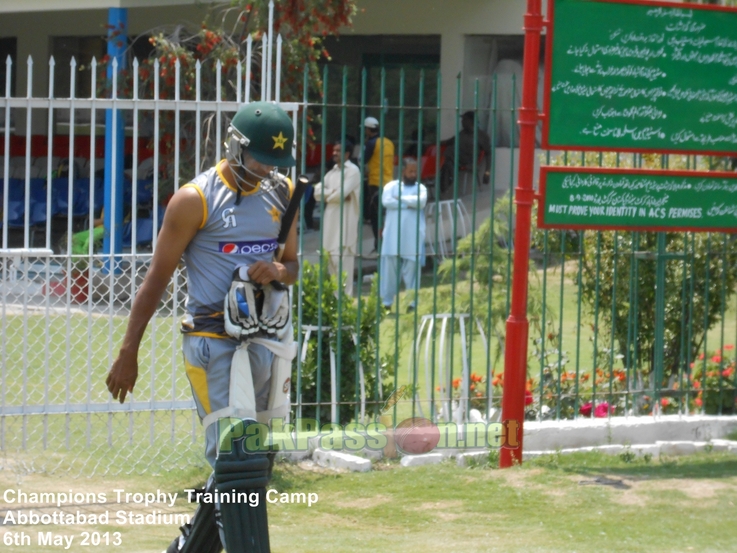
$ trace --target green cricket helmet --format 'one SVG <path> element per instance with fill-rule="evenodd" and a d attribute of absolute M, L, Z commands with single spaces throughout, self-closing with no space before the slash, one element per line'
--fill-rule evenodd
<path fill-rule="evenodd" d="M 244 161 L 242 156 L 244 151 L 248 152 L 256 161 L 265 165 L 280 167 L 290 167 L 296 164 L 292 151 L 294 136 L 292 121 L 286 112 L 275 103 L 265 102 L 252 102 L 241 107 L 234 116 L 228 129 L 228 134 L 225 144 L 225 148 L 228 161 L 238 166 L 244 165 Z"/>

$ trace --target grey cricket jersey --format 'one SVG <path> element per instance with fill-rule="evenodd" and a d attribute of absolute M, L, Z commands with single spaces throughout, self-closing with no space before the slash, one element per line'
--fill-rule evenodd
<path fill-rule="evenodd" d="M 237 190 L 226 182 L 218 168 L 219 164 L 198 176 L 186 186 L 194 187 L 200 193 L 205 213 L 200 229 L 184 251 L 184 261 L 187 268 L 188 290 L 186 313 L 181 326 L 182 332 L 205 336 L 225 336 L 223 317 L 223 303 L 230 286 L 235 267 L 242 264 L 251 265 L 260 260 L 271 261 L 277 248 L 277 237 L 280 229 L 282 216 L 292 194 L 292 185 L 288 178 L 279 175 L 276 179 L 282 182 L 269 192 L 262 192 L 261 186 L 248 194 L 241 193 L 240 201 L 236 206 Z"/>

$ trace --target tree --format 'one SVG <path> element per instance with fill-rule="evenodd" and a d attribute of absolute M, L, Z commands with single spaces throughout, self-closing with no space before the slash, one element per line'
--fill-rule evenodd
<path fill-rule="evenodd" d="M 379 300 L 377 283 L 373 285 L 370 294 L 361 297 L 355 304 L 352 297 L 343 296 L 339 305 L 337 279 L 327 272 L 327 258 L 320 264 L 303 263 L 302 286 L 303 294 L 299 299 L 302 309 L 302 324 L 327 329 L 322 332 L 313 332 L 307 344 L 307 356 L 301 367 L 301 389 L 302 417 L 317 419 L 318 389 L 320 406 L 319 410 L 321 422 L 329 421 L 331 396 L 331 348 L 335 355 L 336 372 L 340 375 L 338 422 L 344 424 L 359 418 L 361 393 L 359 362 L 363 369 L 367 419 L 380 414 L 383 403 L 390 395 L 391 390 L 383 381 L 393 373 L 390 354 L 379 355 L 376 339 L 376 329 L 384 315 L 383 309 L 377 309 Z M 299 398 L 292 398 L 295 404 Z"/>
<path fill-rule="evenodd" d="M 241 81 L 238 80 L 238 67 L 246 58 L 250 42 L 252 58 L 250 86 L 250 99 L 262 98 L 262 72 L 268 59 L 261 40 L 269 28 L 269 0 L 232 0 L 230 6 L 214 6 L 199 29 L 188 29 L 181 25 L 156 28 L 149 32 L 150 55 L 139 61 L 136 72 L 133 60 L 121 74 L 117 94 L 119 98 L 131 98 L 136 85 L 138 98 L 174 99 L 196 100 L 215 100 L 232 101 L 245 98 L 244 84 L 247 69 L 241 65 Z M 355 0 L 274 0 L 274 34 L 282 37 L 282 60 L 281 101 L 299 101 L 303 98 L 305 77 L 309 90 L 320 93 L 321 85 L 317 62 L 330 57 L 322 42 L 325 37 L 337 35 L 341 28 L 350 26 L 356 10 Z M 195 167 L 196 153 L 193 148 L 197 137 L 197 114 L 183 110 L 179 115 L 180 157 L 180 184 L 186 182 L 196 173 L 213 164 L 217 147 L 215 140 L 217 123 L 222 128 L 227 121 L 227 114 L 218 122 L 216 112 L 203 113 L 199 122 L 202 136 L 199 166 Z M 173 166 L 177 116 L 173 110 L 161 110 L 159 114 L 160 136 L 160 191 L 163 196 L 173 190 Z M 105 57 L 98 68 L 98 97 L 110 97 L 112 82 L 105 77 L 105 69 L 110 60 Z M 109 40 L 117 40 L 120 31 L 112 28 Z M 272 63 L 276 64 L 276 40 Z M 150 117 L 151 113 L 141 112 L 141 117 Z"/>
<path fill-rule="evenodd" d="M 673 375 L 690 372 L 690 362 L 695 360 L 704 346 L 707 331 L 720 320 L 723 306 L 727 305 L 737 286 L 737 241 L 725 235 L 701 233 L 665 232 L 665 272 L 662 382 L 655 382 L 656 302 L 658 234 L 653 232 L 549 232 L 548 252 L 561 252 L 561 235 L 566 242 L 566 253 L 583 252 L 580 261 L 582 265 L 581 293 L 592 314 L 598 313 L 598 333 L 605 327 L 614 334 L 614 349 L 626 367 L 638 369 L 650 386 L 667 387 Z M 657 168 L 686 169 L 692 161 L 687 156 L 644 154 L 641 159 L 643 168 Z M 626 160 L 613 154 L 588 154 L 584 159 L 586 166 L 612 167 L 631 163 L 628 155 Z M 702 157 L 703 169 L 725 169 L 730 160 Z M 558 159 L 555 164 L 579 165 L 580 156 L 572 156 L 564 161 Z M 539 247 L 542 243 L 543 233 L 537 230 L 533 243 Z M 607 339 L 601 350 L 610 347 Z"/>

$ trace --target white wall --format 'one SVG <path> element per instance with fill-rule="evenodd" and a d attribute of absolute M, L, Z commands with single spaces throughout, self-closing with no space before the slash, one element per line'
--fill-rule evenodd
<path fill-rule="evenodd" d="M 46 12 L 58 10 L 79 10 L 105 8 L 113 7 L 118 8 L 149 7 L 158 6 L 176 6 L 189 5 L 201 3 L 201 0 L 33 0 L 29 2 L 28 0 L 3 0 L 0 3 L 0 13 L 27 12 Z"/>
<path fill-rule="evenodd" d="M 523 34 L 523 16 L 526 10 L 526 0 L 416 0 L 359 0 L 359 12 L 355 17 L 353 29 L 345 30 L 345 34 L 441 34 L 441 56 L 440 69 L 443 77 L 442 104 L 445 109 L 441 121 L 441 136 L 452 134 L 454 127 L 454 111 L 456 104 L 456 75 L 464 68 L 465 44 L 466 35 L 513 34 Z"/>
<path fill-rule="evenodd" d="M 108 9 L 96 9 L 32 13 L 3 13 L 0 17 L 0 37 L 17 37 L 18 58 L 16 96 L 26 97 L 28 77 L 27 64 L 28 56 L 32 57 L 34 63 L 33 76 L 33 95 L 37 97 L 48 97 L 48 63 L 51 52 L 51 36 L 105 36 L 108 17 Z M 129 35 L 133 36 L 165 24 L 190 23 L 196 28 L 204 18 L 207 12 L 207 6 L 188 6 L 130 9 L 128 15 Z M 35 110 L 33 116 L 33 133 L 45 134 L 47 129 L 46 110 Z M 25 134 L 25 114 L 19 109 L 15 116 L 17 134 Z M 4 92 L 4 83 L 0 84 Z"/>

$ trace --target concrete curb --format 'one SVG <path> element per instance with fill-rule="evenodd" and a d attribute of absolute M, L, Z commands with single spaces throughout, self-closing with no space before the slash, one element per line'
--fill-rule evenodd
<path fill-rule="evenodd" d="M 372 464 L 370 460 L 359 457 L 338 451 L 332 451 L 328 450 L 316 449 L 313 454 L 313 460 L 320 466 L 326 468 L 348 470 L 354 472 L 368 472 L 372 469 Z"/>
<path fill-rule="evenodd" d="M 737 430 L 737 416 L 709 416 L 695 415 L 686 417 L 671 415 L 657 417 L 613 417 L 609 419 L 584 419 L 557 421 L 530 421 L 525 423 L 525 430 L 523 459 L 530 459 L 544 455 L 566 454 L 595 451 L 617 456 L 628 451 L 639 457 L 649 455 L 653 457 L 686 455 L 702 451 L 730 452 L 737 454 L 737 442 L 722 438 Z M 297 462 L 312 457 L 313 461 L 320 466 L 351 471 L 366 472 L 371 470 L 373 461 L 377 461 L 386 456 L 386 452 L 364 449 L 359 452 L 360 456 L 342 451 L 320 449 L 319 436 L 309 439 L 309 451 L 281 451 L 277 458 Z M 443 449 L 420 455 L 403 455 L 400 464 L 404 467 L 419 466 L 438 463 L 454 457 L 458 466 L 467 466 L 473 461 L 483 461 L 489 454 L 490 449 L 474 450 Z"/>
<path fill-rule="evenodd" d="M 400 465 L 403 467 L 413 467 L 434 464 L 439 464 L 447 457 L 440 453 L 426 453 L 428 454 L 416 455 L 407 455 L 401 458 Z"/>
<path fill-rule="evenodd" d="M 636 443 L 641 444 L 653 444 L 659 441 L 706 441 L 724 437 L 737 430 L 737 416 L 722 416 L 690 415 L 686 417 L 675 415 L 665 415 L 657 418 L 649 417 L 614 417 L 607 419 L 582 419 L 559 421 L 530 421 L 524 423 L 524 442 L 525 448 L 532 451 L 565 449 L 614 444 Z"/>

